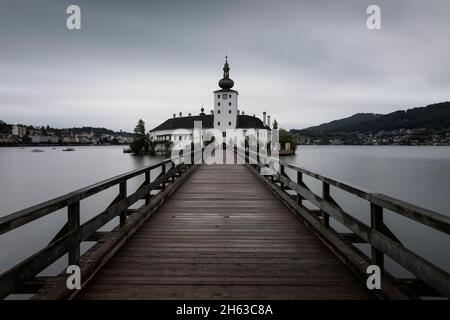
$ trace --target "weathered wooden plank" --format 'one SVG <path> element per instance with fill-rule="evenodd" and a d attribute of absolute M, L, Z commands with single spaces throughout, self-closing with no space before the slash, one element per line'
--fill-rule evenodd
<path fill-rule="evenodd" d="M 261 286 L 227 285 L 135 285 L 97 284 L 96 290 L 86 291 L 81 298 L 86 299 L 178 299 L 186 299 L 190 300 L 194 299 L 233 300 L 259 300 L 276 298 L 281 299 L 315 299 L 370 299 L 372 296 L 362 294 L 354 290 L 354 286 Z"/>
<path fill-rule="evenodd" d="M 361 287 L 357 279 L 312 233 L 243 166 L 213 166 L 200 167 L 161 208 L 126 243 L 79 294 L 77 298 L 144 298 L 169 298 L 183 287 L 193 289 L 191 293 L 186 291 L 180 296 L 187 299 L 198 297 L 196 284 L 201 284 L 204 289 L 201 296 L 207 299 L 214 297 L 215 290 L 222 285 L 234 292 L 234 287 L 245 285 L 247 289 L 242 294 L 248 297 L 280 298 L 285 296 L 290 298 L 315 297 L 345 297 L 349 294 L 363 299 L 373 297 L 370 292 Z M 286 294 L 280 294 L 278 287 L 298 288 Z M 119 291 L 109 292 L 109 284 L 124 288 L 121 295 Z M 156 292 L 143 294 L 143 286 Z M 328 284 L 337 289 L 322 290 Z M 236 195 L 236 190 L 242 190 L 245 196 Z M 248 194 L 253 195 L 249 201 Z M 236 293 L 235 298 L 241 297 Z"/>

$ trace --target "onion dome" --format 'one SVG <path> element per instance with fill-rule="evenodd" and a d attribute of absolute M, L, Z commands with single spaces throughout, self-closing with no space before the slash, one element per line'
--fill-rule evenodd
<path fill-rule="evenodd" d="M 231 89 L 234 85 L 234 81 L 233 80 L 229 78 L 229 72 L 230 68 L 227 61 L 227 57 L 226 55 L 226 60 L 223 69 L 224 72 L 223 77 L 218 83 L 219 87 L 220 87 L 225 90 Z"/>

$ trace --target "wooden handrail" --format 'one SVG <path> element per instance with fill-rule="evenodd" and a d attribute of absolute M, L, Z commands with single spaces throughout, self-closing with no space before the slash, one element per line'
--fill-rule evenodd
<path fill-rule="evenodd" d="M 378 205 L 384 208 L 392 211 L 428 226 L 432 228 L 443 232 L 450 235 L 450 217 L 433 211 L 428 209 L 423 208 L 389 196 L 384 194 L 378 193 L 372 193 L 370 196 L 370 202 Z"/>
<path fill-rule="evenodd" d="M 128 221 L 128 208 L 139 200 L 144 199 L 145 203 L 141 208 L 152 208 L 156 206 L 178 186 L 180 177 L 185 173 L 195 168 L 193 163 L 185 164 L 183 160 L 193 160 L 190 153 L 156 163 L 107 179 L 56 198 L 0 218 L 0 234 L 8 232 L 58 210 L 67 207 L 68 220 L 50 243 L 45 247 L 0 275 L 0 299 L 5 297 L 23 287 L 27 281 L 32 281 L 34 277 L 65 254 L 69 253 L 69 264 L 78 264 L 80 260 L 80 242 L 85 241 L 100 240 L 99 235 L 95 236 L 97 230 L 116 217 L 120 217 L 120 223 L 114 230 L 130 230 L 129 224 L 137 221 Z M 119 194 L 105 210 L 84 223 L 80 225 L 80 201 L 115 185 L 120 185 Z M 129 195 L 127 193 L 127 181 L 132 178 L 143 174 L 145 177 L 144 182 L 136 191 Z M 161 167 L 161 172 L 152 182 L 150 178 L 150 172 Z M 155 197 L 149 193 L 155 189 L 159 191 Z M 140 213 L 142 219 L 147 216 Z M 113 231 L 105 233 L 102 237 L 107 235 Z M 114 245 L 120 246 L 121 242 Z M 167 169 L 169 162 L 171 167 Z"/>
<path fill-rule="evenodd" d="M 450 217 L 446 215 L 403 201 L 381 193 L 376 193 L 357 185 L 336 179 L 329 178 L 324 175 L 305 168 L 293 165 L 283 161 L 279 161 L 280 167 L 288 168 L 294 171 L 299 172 L 342 190 L 350 193 L 363 199 L 408 218 L 450 235 Z M 277 161 L 278 160 L 268 157 L 273 161 Z M 246 155 L 246 160 L 248 163 L 248 156 Z"/>
<path fill-rule="evenodd" d="M 401 265 L 437 290 L 450 297 L 450 277 L 448 273 L 403 246 L 396 241 L 391 239 L 378 230 L 365 224 L 328 201 L 292 181 L 284 176 L 280 176 L 279 179 L 282 183 L 298 193 L 305 199 L 310 201 L 350 230 L 355 234 L 381 252 L 389 256 Z M 378 258 L 374 263 L 382 267 L 384 267 Z"/>
<path fill-rule="evenodd" d="M 449 273 L 405 247 L 395 236 L 383 222 L 383 208 L 444 233 L 450 234 L 450 217 L 406 202 L 380 193 L 374 193 L 368 190 L 349 183 L 329 178 L 322 174 L 281 161 L 279 161 L 280 171 L 271 179 L 260 177 L 267 184 L 271 184 L 283 200 L 287 201 L 289 205 L 298 212 L 307 213 L 313 216 L 313 211 L 303 206 L 302 201 L 307 200 L 319 208 L 319 219 L 326 228 L 331 228 L 328 221 L 330 216 L 350 230 L 354 236 L 371 245 L 372 249 L 371 262 L 378 265 L 384 269 L 384 255 L 388 256 L 412 273 L 419 279 L 443 295 L 450 298 L 450 277 Z M 367 225 L 343 210 L 332 197 L 330 193 L 330 185 L 368 201 L 371 207 L 371 226 Z M 322 195 L 317 195 L 303 183 L 303 174 L 322 182 Z M 247 165 L 254 168 L 259 172 L 262 168 L 270 165 L 259 163 L 255 164 L 249 163 L 251 151 L 246 150 L 244 157 Z M 290 169 L 297 173 L 295 182 L 286 173 L 286 169 Z M 295 201 L 286 190 L 293 190 L 297 195 Z M 269 157 L 270 162 L 278 160 Z"/>
<path fill-rule="evenodd" d="M 120 183 L 147 172 L 172 162 L 172 159 L 167 159 L 155 164 L 150 165 L 98 182 L 91 185 L 66 194 L 30 207 L 4 216 L 0 218 L 0 235 L 33 221 L 81 200 L 91 196 Z"/>

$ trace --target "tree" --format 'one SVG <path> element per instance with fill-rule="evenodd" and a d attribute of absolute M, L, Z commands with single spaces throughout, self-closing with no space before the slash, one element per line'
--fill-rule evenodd
<path fill-rule="evenodd" d="M 134 130 L 135 134 L 142 137 L 144 134 L 145 136 L 145 122 L 141 119 L 139 119 L 138 123 Z"/>
<path fill-rule="evenodd" d="M 279 140 L 280 144 L 284 149 L 285 143 L 290 143 L 290 146 L 291 150 L 295 151 L 296 149 L 297 143 L 297 139 L 295 135 L 289 132 L 284 129 L 280 129 L 279 132 Z"/>
<path fill-rule="evenodd" d="M 276 120 L 274 120 L 273 123 L 273 129 L 278 129 L 278 124 Z"/>
<path fill-rule="evenodd" d="M 141 118 L 134 130 L 135 136 L 135 137 L 130 145 L 130 149 L 132 150 L 134 154 L 139 155 L 141 155 L 148 154 L 150 150 L 150 141 L 149 137 L 146 133 L 145 127 L 145 123 Z"/>

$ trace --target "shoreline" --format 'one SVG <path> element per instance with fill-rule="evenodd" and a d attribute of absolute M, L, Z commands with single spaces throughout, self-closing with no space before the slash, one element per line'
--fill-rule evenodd
<path fill-rule="evenodd" d="M 97 145 L 89 144 L 21 144 L 9 145 L 1 144 L 0 148 L 22 148 L 35 147 L 37 148 L 42 147 L 54 147 L 52 148 L 61 147 L 108 147 L 115 146 L 119 147 L 120 146 L 125 147 L 130 145 L 128 144 L 95 144 Z M 355 145 L 347 144 L 349 145 L 343 144 L 298 144 L 297 147 L 308 147 L 312 146 L 319 147 L 450 147 L 450 145 L 445 144 L 439 145 L 408 145 L 388 144 L 384 145 L 362 144 Z"/>
<path fill-rule="evenodd" d="M 2 144 L 1 146 L 0 144 L 0 148 L 4 148 L 8 147 L 13 148 L 37 147 L 81 147 L 79 146 L 87 147 L 85 146 L 94 147 L 101 147 L 106 146 L 104 147 L 113 146 L 130 146 L 127 144 L 95 144 L 97 145 L 89 144 L 20 144 L 8 145 Z"/>

